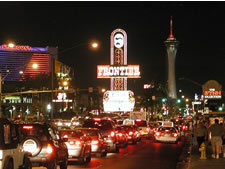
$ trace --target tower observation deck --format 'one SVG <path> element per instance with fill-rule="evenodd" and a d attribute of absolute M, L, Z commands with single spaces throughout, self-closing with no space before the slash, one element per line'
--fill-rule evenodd
<path fill-rule="evenodd" d="M 175 71 L 175 62 L 177 50 L 179 43 L 173 35 L 172 28 L 172 18 L 171 16 L 170 25 L 170 34 L 166 41 L 164 41 L 165 44 L 167 49 L 168 59 L 168 98 L 175 99 L 177 98 L 176 86 Z"/>

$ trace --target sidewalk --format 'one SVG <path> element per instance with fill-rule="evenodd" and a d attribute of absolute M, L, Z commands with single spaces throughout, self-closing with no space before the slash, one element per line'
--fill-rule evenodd
<path fill-rule="evenodd" d="M 207 158 L 206 160 L 200 160 L 200 153 L 197 146 L 193 146 L 192 149 L 190 163 L 188 169 L 225 169 L 225 158 L 222 157 L 222 154 L 220 154 L 220 158 L 218 159 L 213 159 L 211 156 L 212 152 L 211 149 L 211 145 L 208 145 L 206 154 Z"/>

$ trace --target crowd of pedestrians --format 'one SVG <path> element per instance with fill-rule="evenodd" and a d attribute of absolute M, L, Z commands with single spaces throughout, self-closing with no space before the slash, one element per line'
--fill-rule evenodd
<path fill-rule="evenodd" d="M 214 124 L 210 125 L 211 126 L 207 125 L 210 123 L 206 122 L 205 123 L 201 122 L 201 121 L 194 125 L 192 133 L 193 140 L 193 144 L 196 145 L 196 143 L 199 149 L 201 145 L 203 143 L 205 143 L 206 147 L 209 144 L 211 144 L 212 150 L 212 158 L 217 159 L 221 158 L 220 157 L 220 154 L 222 154 L 222 157 L 225 158 L 225 123 L 219 124 L 219 120 L 217 119 L 215 119 Z"/>

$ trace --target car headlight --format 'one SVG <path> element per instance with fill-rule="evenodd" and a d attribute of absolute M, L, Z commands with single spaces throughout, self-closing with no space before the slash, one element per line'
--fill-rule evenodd
<path fill-rule="evenodd" d="M 4 151 L 0 150 L 0 160 L 4 159 L 3 158 L 3 152 Z"/>

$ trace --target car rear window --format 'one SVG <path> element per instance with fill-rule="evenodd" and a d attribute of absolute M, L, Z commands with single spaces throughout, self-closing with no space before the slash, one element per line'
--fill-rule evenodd
<path fill-rule="evenodd" d="M 135 121 L 135 124 L 139 127 L 147 127 L 147 122 L 142 120 L 140 121 Z"/>
<path fill-rule="evenodd" d="M 75 137 L 79 137 L 83 136 L 82 132 L 80 131 L 60 131 L 60 135 L 63 137 L 69 137 L 67 138 Z"/>
<path fill-rule="evenodd" d="M 46 133 L 43 127 L 44 126 L 38 125 L 21 125 L 21 132 L 22 132 L 21 134 L 25 136 L 39 136 L 37 137 L 44 135 L 46 135 Z"/>
<path fill-rule="evenodd" d="M 101 120 L 97 121 L 93 120 L 86 120 L 88 121 L 84 121 L 83 127 L 97 128 L 103 130 L 112 129 L 113 127 L 113 126 L 109 120 Z"/>
<path fill-rule="evenodd" d="M 163 127 L 159 128 L 159 131 L 163 131 L 163 132 L 167 130 L 171 132 L 176 132 L 176 129 L 172 127 Z"/>
<path fill-rule="evenodd" d="M 98 131 L 96 130 L 90 130 L 82 129 L 83 133 L 87 135 L 88 136 L 98 136 Z"/>

